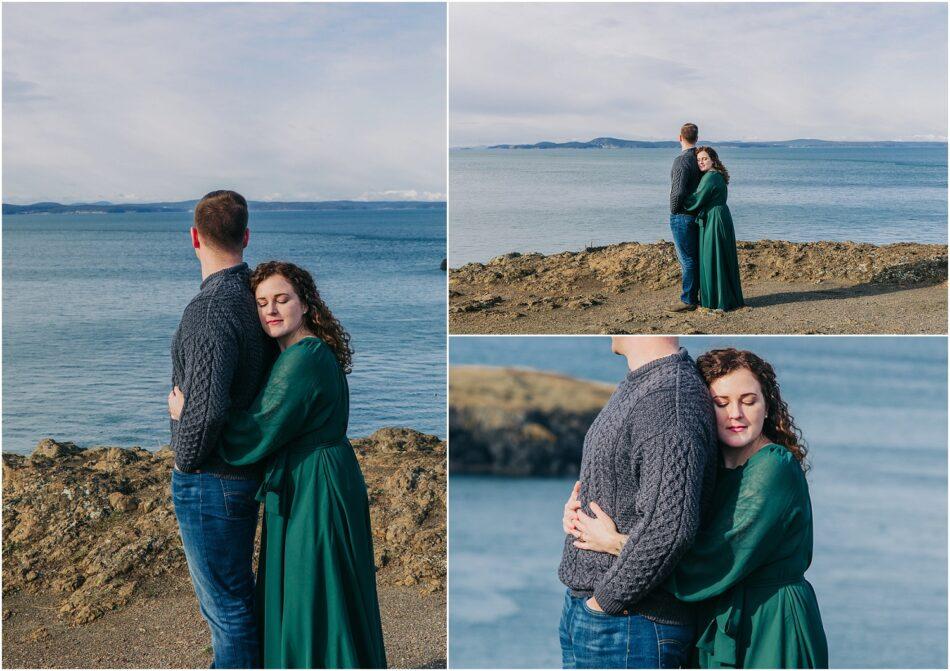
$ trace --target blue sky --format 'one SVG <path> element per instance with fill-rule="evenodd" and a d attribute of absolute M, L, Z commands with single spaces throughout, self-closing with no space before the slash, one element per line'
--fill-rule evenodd
<path fill-rule="evenodd" d="M 214 188 L 233 188 L 253 199 L 284 200 L 363 199 L 444 199 L 445 190 L 445 7 L 438 4 L 56 4 L 3 4 L 3 202 L 26 203 L 42 200 L 140 202 L 196 198 Z"/>
<path fill-rule="evenodd" d="M 674 139 L 684 121 L 695 121 L 706 139 L 946 140 L 947 132 L 947 5 L 943 3 L 844 4 L 840 3 L 774 4 L 470 4 L 450 7 L 450 146 L 464 146 L 510 142 L 585 140 L 604 135 L 633 139 Z"/>

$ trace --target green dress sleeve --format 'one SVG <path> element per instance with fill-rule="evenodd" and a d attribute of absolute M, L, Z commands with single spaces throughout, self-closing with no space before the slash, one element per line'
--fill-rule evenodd
<path fill-rule="evenodd" d="M 238 466 L 252 464 L 264 459 L 297 436 L 308 419 L 308 413 L 320 391 L 319 377 L 311 374 L 307 349 L 293 346 L 278 357 L 263 388 L 249 408 L 242 411 L 231 411 L 223 433 L 220 454 L 227 463 Z"/>
<path fill-rule="evenodd" d="M 688 213 L 694 214 L 704 209 L 709 203 L 715 199 L 718 194 L 722 180 L 722 176 L 718 172 L 712 171 L 708 171 L 702 178 L 695 192 L 689 195 L 686 200 L 684 208 Z"/>
<path fill-rule="evenodd" d="M 724 497 L 715 497 L 718 505 L 697 535 L 693 545 L 674 570 L 664 587 L 683 601 L 701 601 L 721 594 L 735 585 L 765 563 L 784 537 L 786 527 L 804 512 L 805 501 L 802 495 L 802 475 L 797 462 L 774 455 L 763 455 L 764 459 L 727 482 L 717 482 L 716 487 L 728 487 Z M 778 446 L 765 446 L 763 450 L 786 448 Z"/>

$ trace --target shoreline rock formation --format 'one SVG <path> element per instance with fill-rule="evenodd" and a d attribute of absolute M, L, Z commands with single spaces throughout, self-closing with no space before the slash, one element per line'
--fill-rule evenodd
<path fill-rule="evenodd" d="M 167 447 L 154 453 L 140 448 L 99 447 L 86 448 L 46 438 L 28 455 L 3 454 L 3 594 L 19 590 L 60 594 L 58 616 L 70 624 L 85 624 L 132 602 L 139 586 L 154 578 L 180 573 L 186 568 L 168 486 L 174 456 Z M 446 588 L 446 443 L 437 437 L 402 428 L 383 428 L 366 438 L 352 440 L 366 480 L 369 494 L 379 584 L 412 586 L 427 594 Z"/>
<path fill-rule="evenodd" d="M 581 380 L 558 374 L 508 368 L 457 366 L 450 369 L 450 470 L 452 474 L 483 474 L 517 476 L 559 476 L 576 474 L 579 470 L 584 437 L 591 423 L 613 392 L 613 386 Z"/>
<path fill-rule="evenodd" d="M 630 242 L 548 255 L 515 252 L 495 257 L 487 263 L 470 263 L 451 270 L 450 290 L 472 289 L 516 282 L 527 291 L 533 289 L 548 295 L 564 295 L 580 282 L 600 282 L 605 292 L 622 292 L 634 286 L 655 289 L 674 286 L 679 282 L 680 272 L 673 243 L 664 241 L 655 243 Z M 896 243 L 880 246 L 864 243 L 819 241 L 800 243 L 772 240 L 737 242 L 743 281 L 821 282 L 835 280 L 854 283 L 893 284 L 904 286 L 941 283 L 947 280 L 947 244 Z M 465 311 L 462 304 L 453 306 L 453 311 Z"/>

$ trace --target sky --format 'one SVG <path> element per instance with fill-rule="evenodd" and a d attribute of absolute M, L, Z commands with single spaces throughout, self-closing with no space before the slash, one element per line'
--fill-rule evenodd
<path fill-rule="evenodd" d="M 446 80 L 445 9 L 443 4 L 3 4 L 3 202 L 22 204 L 36 202 L 146 202 L 194 199 L 215 188 L 232 188 L 254 200 L 443 200 L 445 196 Z"/>
<path fill-rule="evenodd" d="M 698 123 L 701 137 L 710 140 L 780 140 L 800 138 L 835 140 L 947 140 L 947 4 L 576 4 L 452 4 L 449 13 L 450 75 L 450 146 L 580 140 L 603 136 L 648 140 L 675 140 L 682 122 Z"/>

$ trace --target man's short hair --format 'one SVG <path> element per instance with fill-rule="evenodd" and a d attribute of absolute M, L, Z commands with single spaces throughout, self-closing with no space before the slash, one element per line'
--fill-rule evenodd
<path fill-rule="evenodd" d="M 699 134 L 697 125 L 690 123 L 686 123 L 681 127 L 680 134 L 684 141 L 690 144 L 694 144 L 697 142 Z"/>
<path fill-rule="evenodd" d="M 195 226 L 201 235 L 211 246 L 230 251 L 238 251 L 243 249 L 244 236 L 248 221 L 248 209 L 246 199 L 236 192 L 228 190 L 219 190 L 208 193 L 197 203 L 194 213 Z"/>

